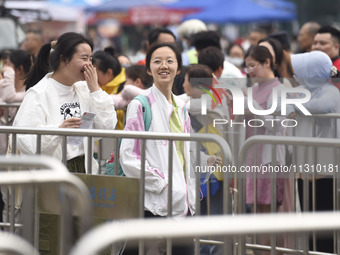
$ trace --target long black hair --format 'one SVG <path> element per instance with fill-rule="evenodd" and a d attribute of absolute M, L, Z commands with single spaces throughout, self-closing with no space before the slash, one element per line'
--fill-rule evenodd
<path fill-rule="evenodd" d="M 30 71 L 33 65 L 34 61 L 34 55 L 29 54 L 27 51 L 21 50 L 12 50 L 9 55 L 9 59 L 13 64 L 15 69 L 20 67 L 21 66 L 22 66 L 25 73 L 26 74 L 28 74 Z"/>

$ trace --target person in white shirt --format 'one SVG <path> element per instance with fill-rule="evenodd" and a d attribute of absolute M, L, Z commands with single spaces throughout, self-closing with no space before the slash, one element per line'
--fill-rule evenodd
<path fill-rule="evenodd" d="M 37 61 L 32 72 L 26 81 L 28 90 L 12 126 L 20 127 L 79 128 L 82 122 L 80 117 L 87 112 L 96 114 L 91 128 L 106 129 L 113 130 L 117 122 L 116 114 L 111 97 L 106 93 L 100 89 L 97 80 L 97 73 L 91 62 L 92 50 L 92 42 L 81 34 L 72 32 L 61 35 L 57 42 L 45 44 L 41 49 L 38 55 Z M 69 170 L 72 172 L 90 173 L 90 169 L 87 169 L 84 162 L 88 157 L 93 157 L 87 153 L 88 142 L 85 138 L 80 145 L 67 144 L 67 162 Z M 41 144 L 41 153 L 62 159 L 62 137 L 58 136 L 43 136 Z M 17 147 L 21 154 L 36 154 L 36 135 L 18 135 Z M 97 163 L 93 158 L 92 163 L 92 173 L 97 173 L 98 167 Z M 48 70 L 54 70 L 48 74 Z"/>

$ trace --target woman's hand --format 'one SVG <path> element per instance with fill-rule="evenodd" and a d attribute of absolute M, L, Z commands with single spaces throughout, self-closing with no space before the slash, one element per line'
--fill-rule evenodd
<path fill-rule="evenodd" d="M 13 71 L 14 73 L 14 68 L 13 64 L 12 64 L 7 61 L 4 65 L 1 71 L 1 75 L 0 79 L 3 79 L 4 77 L 4 73 L 7 71 Z"/>
<path fill-rule="evenodd" d="M 92 63 L 89 63 L 84 66 L 85 71 L 84 73 L 86 82 L 87 82 L 88 87 L 90 91 L 90 92 L 94 92 L 99 90 L 100 88 L 98 81 L 96 69 L 97 68 L 93 67 Z"/>
<path fill-rule="evenodd" d="M 60 128 L 80 128 L 80 126 L 82 123 L 81 118 L 69 118 L 65 120 L 64 121 L 59 127 Z"/>
<path fill-rule="evenodd" d="M 209 167 L 210 166 L 214 166 L 216 167 L 217 165 L 221 165 L 222 161 L 222 159 L 221 158 L 214 155 L 212 156 L 210 156 L 207 161 Z"/>

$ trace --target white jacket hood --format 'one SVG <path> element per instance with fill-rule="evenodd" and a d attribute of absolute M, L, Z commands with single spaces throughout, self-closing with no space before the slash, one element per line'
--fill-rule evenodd
<path fill-rule="evenodd" d="M 331 78 L 331 74 L 332 62 L 328 55 L 323 52 L 319 51 L 313 51 L 308 53 L 296 54 L 291 55 L 291 60 L 295 75 L 296 80 L 302 85 L 312 92 L 317 89 L 322 85 L 326 84 L 330 84 L 329 79 Z"/>

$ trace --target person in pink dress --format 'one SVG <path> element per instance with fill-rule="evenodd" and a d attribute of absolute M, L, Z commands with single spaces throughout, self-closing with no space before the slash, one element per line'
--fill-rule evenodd
<path fill-rule="evenodd" d="M 274 74 L 274 66 L 272 57 L 268 49 L 263 46 L 254 46 L 248 50 L 245 56 L 246 70 L 253 84 L 252 89 L 252 97 L 254 107 L 259 110 L 264 109 L 270 109 L 272 102 L 272 92 L 275 87 L 280 88 L 283 86 Z M 254 135 L 270 135 L 285 136 L 285 128 L 281 125 L 273 125 L 271 121 L 263 121 L 266 119 L 270 119 L 274 118 L 273 116 L 257 115 L 256 116 L 249 111 L 246 110 L 246 124 L 251 119 L 262 120 L 261 123 L 249 125 L 246 126 L 246 139 Z M 260 173 L 257 183 L 257 205 L 258 212 L 270 212 L 271 196 L 270 188 L 271 184 L 271 178 L 261 178 L 264 177 L 268 177 Z M 271 145 L 264 144 L 260 144 L 256 147 L 250 149 L 246 160 L 247 166 L 272 164 L 271 160 L 272 158 Z M 246 184 L 247 190 L 246 196 L 247 204 L 254 204 L 254 181 L 252 176 L 251 178 L 247 178 Z M 276 151 L 277 164 L 285 164 L 285 151 L 284 146 L 277 146 Z M 282 203 L 282 194 L 283 188 L 281 184 L 281 180 L 277 180 L 277 204 Z M 251 126 L 262 126 L 255 128 Z"/>
<path fill-rule="evenodd" d="M 279 91 L 283 86 L 275 75 L 275 69 L 272 56 L 268 49 L 263 46 L 254 46 L 249 49 L 245 55 L 245 70 L 251 80 L 252 87 L 251 89 L 252 95 L 248 92 L 248 96 L 252 96 L 252 103 L 255 109 L 262 110 L 271 109 L 274 88 L 278 90 L 278 95 L 280 94 Z M 256 203 L 256 213 L 267 213 L 271 211 L 271 184 L 274 179 L 271 173 L 265 173 L 261 172 L 257 173 L 249 172 L 246 177 L 246 203 L 251 205 L 253 213 Z M 262 115 L 255 115 L 246 109 L 245 116 L 246 123 L 251 123 L 251 125 L 246 124 L 246 139 L 255 135 L 266 135 L 285 136 L 285 127 L 281 126 L 281 121 L 265 121 L 273 118 L 282 119 L 280 116 Z M 277 145 L 275 149 L 276 155 L 276 162 L 272 162 L 272 146 L 269 144 L 260 144 L 251 147 L 246 158 L 246 164 L 248 167 L 259 166 L 279 166 L 285 164 L 285 147 L 282 145 Z M 276 206 L 281 205 L 283 198 L 283 178 L 277 173 L 276 186 Z M 261 236 L 260 239 L 261 244 L 266 245 L 270 245 L 270 240 L 268 236 Z M 254 180 L 255 176 L 257 178 L 256 189 Z"/>

